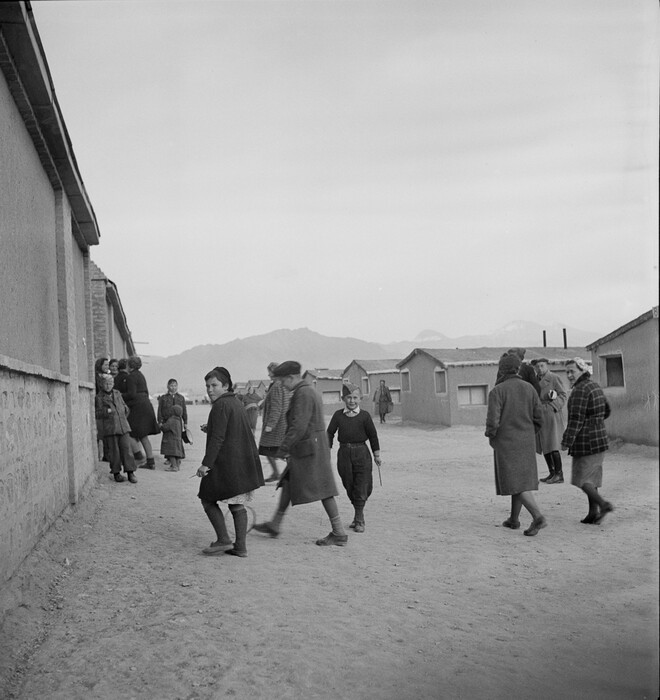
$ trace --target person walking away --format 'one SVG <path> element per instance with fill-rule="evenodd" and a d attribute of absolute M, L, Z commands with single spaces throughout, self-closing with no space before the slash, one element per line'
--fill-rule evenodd
<path fill-rule="evenodd" d="M 376 410 L 379 415 L 380 423 L 385 423 L 387 414 L 392 411 L 393 406 L 391 394 L 389 387 L 387 387 L 385 380 L 380 379 L 379 388 L 375 391 L 373 399 Z"/>
<path fill-rule="evenodd" d="M 211 402 L 211 408 L 206 426 L 206 446 L 204 458 L 196 473 L 201 479 L 198 496 L 216 535 L 216 540 L 202 551 L 207 555 L 214 555 L 225 552 L 238 557 L 247 557 L 246 541 L 248 516 L 245 506 L 253 497 L 253 491 L 264 485 L 262 468 L 253 434 L 245 410 L 234 393 L 230 372 L 225 367 L 216 367 L 205 376 L 207 393 Z M 217 502 L 226 503 L 234 520 L 235 540 L 232 544 L 226 527 L 224 514 Z"/>
<path fill-rule="evenodd" d="M 129 410 L 122 398 L 121 393 L 113 388 L 114 380 L 111 375 L 106 375 L 103 381 L 101 391 L 95 396 L 95 416 L 100 430 L 99 435 L 103 438 L 108 450 L 108 460 L 110 464 L 110 469 L 116 482 L 122 482 L 126 479 L 121 475 L 122 465 L 130 483 L 137 483 L 135 472 L 136 467 L 132 452 L 130 438 L 130 426 L 127 418 Z"/>
<path fill-rule="evenodd" d="M 278 363 L 271 362 L 267 368 L 271 383 L 264 398 L 262 407 L 263 413 L 262 430 L 259 442 L 259 454 L 266 457 L 272 469 L 271 475 L 264 480 L 267 482 L 279 481 L 280 477 L 276 456 L 286 432 L 286 415 L 290 400 L 290 392 L 284 388 L 280 378 L 274 377 L 273 372 Z"/>
<path fill-rule="evenodd" d="M 532 516 L 532 524 L 523 534 L 533 536 L 548 525 L 546 519 L 541 513 L 532 492 L 538 489 L 535 434 L 540 430 L 542 421 L 540 401 L 534 388 L 519 376 L 520 358 L 515 354 L 503 356 L 499 362 L 498 373 L 503 379 L 489 392 L 485 433 L 494 452 L 495 485 L 497 495 L 511 495 L 510 517 L 502 523 L 505 528 L 520 529 L 519 515 L 523 505 Z"/>
<path fill-rule="evenodd" d="M 337 459 L 337 468 L 348 497 L 354 508 L 354 518 L 349 527 L 357 533 L 365 532 L 364 508 L 373 488 L 372 461 L 371 454 L 366 444 L 368 440 L 376 464 L 381 467 L 380 447 L 376 429 L 370 414 L 360 407 L 361 393 L 359 388 L 345 383 L 342 387 L 342 398 L 346 407 L 334 412 L 327 429 L 329 447 L 332 448 L 335 433 L 338 433 L 339 449 Z"/>
<path fill-rule="evenodd" d="M 169 464 L 166 470 L 179 472 L 180 466 L 180 462 L 184 455 L 183 442 L 182 437 L 183 429 L 182 408 L 178 405 L 174 405 L 168 410 L 169 416 L 161 426 L 162 435 L 160 452 L 168 460 Z"/>
<path fill-rule="evenodd" d="M 535 366 L 540 388 L 540 396 L 542 415 L 542 424 L 541 429 L 536 435 L 536 449 L 538 454 L 542 454 L 550 472 L 547 477 L 540 479 L 541 482 L 550 484 L 563 483 L 564 479 L 560 449 L 564 426 L 562 411 L 567 399 L 567 392 L 559 376 L 549 370 L 549 359 L 541 358 L 536 361 Z"/>
<path fill-rule="evenodd" d="M 256 435 L 256 429 L 260 405 L 262 400 L 260 396 L 253 387 L 249 387 L 248 392 L 240 397 L 248 416 L 248 418 L 253 435 Z"/>
<path fill-rule="evenodd" d="M 580 521 L 585 524 L 600 524 L 607 514 L 614 510 L 613 504 L 605 500 L 597 491 L 602 485 L 603 464 L 605 453 L 608 449 L 608 438 L 604 423 L 611 413 L 611 408 L 601 387 L 592 380 L 587 363 L 582 358 L 576 357 L 566 363 L 567 378 L 572 387 L 568 400 L 568 413 L 567 426 L 562 437 L 561 450 L 568 450 L 568 454 L 572 456 L 572 474 L 571 483 L 582 490 L 586 494 L 588 501 L 588 515 Z"/>
<path fill-rule="evenodd" d="M 117 374 L 114 379 L 114 388 L 120 392 L 125 400 L 127 382 L 129 374 L 127 366 L 128 361 L 126 358 L 122 358 L 117 361 Z M 142 446 L 140 442 L 131 436 L 131 447 L 135 461 L 139 464 L 145 462 L 145 456 L 142 450 Z"/>
<path fill-rule="evenodd" d="M 540 395 L 540 385 L 535 370 L 531 365 L 524 362 L 524 358 L 526 353 L 526 348 L 515 347 L 517 348 L 510 348 L 502 357 L 509 355 L 517 356 L 520 362 L 520 367 L 518 373 L 521 378 L 533 386 L 537 393 L 537 395 Z M 498 370 L 496 381 L 496 384 L 500 383 L 503 379 L 501 374 Z"/>
<path fill-rule="evenodd" d="M 323 418 L 323 406 L 320 397 L 313 387 L 302 380 L 300 363 L 286 360 L 273 370 L 274 377 L 280 377 L 284 387 L 293 393 L 287 413 L 287 429 L 277 456 L 287 460 L 287 466 L 277 487 L 282 489 L 277 509 L 270 521 L 255 525 L 254 529 L 274 537 L 279 537 L 281 524 L 289 506 L 314 502 L 320 500 L 330 521 L 332 530 L 326 537 L 316 540 L 318 546 L 338 545 L 343 547 L 349 540 L 343 527 L 335 498 L 338 494 L 332 470 L 326 430 Z"/>

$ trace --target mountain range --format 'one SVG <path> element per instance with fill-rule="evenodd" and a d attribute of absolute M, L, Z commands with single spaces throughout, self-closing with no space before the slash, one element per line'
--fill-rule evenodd
<path fill-rule="evenodd" d="M 269 333 L 231 341 L 224 344 L 211 344 L 196 346 L 177 355 L 166 357 L 143 357 L 143 371 L 152 395 L 165 392 L 168 378 L 177 378 L 181 390 L 195 395 L 204 393 L 204 375 L 215 366 L 222 365 L 230 371 L 234 382 L 267 377 L 266 367 L 270 362 L 294 359 L 300 362 L 304 370 L 317 368 L 345 369 L 353 359 L 404 359 L 414 348 L 464 348 L 487 347 L 541 347 L 543 343 L 543 330 L 546 330 L 547 346 L 563 347 L 563 328 L 566 328 L 568 346 L 583 347 L 597 339 L 601 334 L 584 331 L 557 325 L 545 326 L 525 321 L 514 321 L 488 335 L 463 336 L 451 338 L 431 329 L 422 331 L 412 340 L 381 344 L 356 339 L 324 336 L 307 328 L 275 330 Z"/>

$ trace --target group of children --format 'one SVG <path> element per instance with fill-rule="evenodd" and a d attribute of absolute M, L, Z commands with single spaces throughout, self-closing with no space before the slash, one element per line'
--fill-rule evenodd
<path fill-rule="evenodd" d="M 132 483 L 137 483 L 136 472 L 136 463 L 130 441 L 131 428 L 128 422 L 129 409 L 119 391 L 115 389 L 113 375 L 108 374 L 99 377 L 99 390 L 96 395 L 95 408 L 98 437 L 103 440 L 110 466 L 111 473 L 116 482 L 121 483 L 127 479 Z M 178 382 L 172 378 L 168 382 L 168 392 L 159 398 L 158 423 L 162 434 L 160 451 L 168 464 L 167 471 L 179 471 L 181 461 L 185 456 L 183 437 L 185 429 L 185 398 L 178 393 Z M 127 476 L 121 474 L 122 466 Z"/>

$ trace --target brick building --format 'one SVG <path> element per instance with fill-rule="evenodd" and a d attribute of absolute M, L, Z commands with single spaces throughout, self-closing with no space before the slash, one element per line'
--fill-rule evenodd
<path fill-rule="evenodd" d="M 135 354 L 135 348 L 118 292 L 116 285 L 111 281 L 95 263 L 90 261 L 90 276 L 93 334 L 93 351 L 94 357 L 125 358 Z"/>

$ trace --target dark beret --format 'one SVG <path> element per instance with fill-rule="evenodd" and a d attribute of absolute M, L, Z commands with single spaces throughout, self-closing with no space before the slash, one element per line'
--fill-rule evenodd
<path fill-rule="evenodd" d="M 535 361 L 538 363 L 542 362 L 548 364 L 549 364 L 549 360 L 546 358 L 540 358 Z"/>
<path fill-rule="evenodd" d="M 274 376 L 279 377 L 285 377 L 291 375 L 299 375 L 301 372 L 301 364 L 295 361 L 286 361 L 276 366 L 272 371 Z"/>

